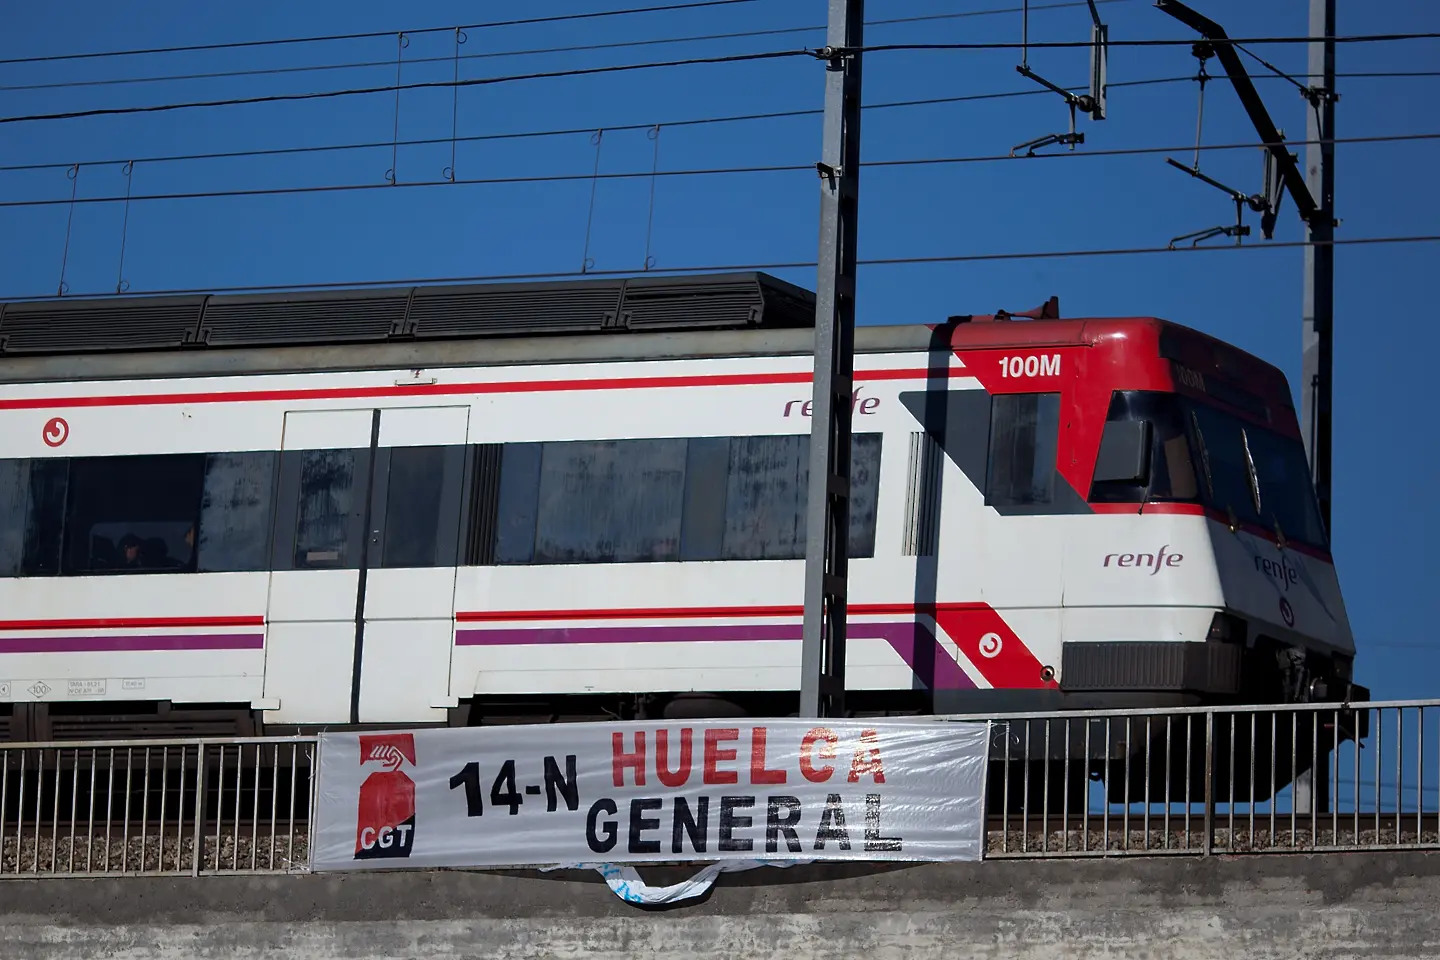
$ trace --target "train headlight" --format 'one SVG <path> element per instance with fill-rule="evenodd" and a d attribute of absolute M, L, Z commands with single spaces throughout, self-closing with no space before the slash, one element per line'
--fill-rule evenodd
<path fill-rule="evenodd" d="M 1213 617 L 1207 636 L 1207 641 L 1242 644 L 1246 642 L 1248 631 L 1248 623 L 1243 619 L 1224 612 L 1217 612 Z"/>

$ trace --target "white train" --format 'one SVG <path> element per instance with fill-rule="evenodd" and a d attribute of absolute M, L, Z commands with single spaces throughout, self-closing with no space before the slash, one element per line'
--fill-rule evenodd
<path fill-rule="evenodd" d="M 794 712 L 798 698 L 813 297 L 763 274 L 724 277 L 363 291 L 342 294 L 7 303 L 0 314 L 0 694 L 12 738 L 503 721 Z M 1020 321 L 1002 318 L 866 327 L 857 332 L 848 704 L 857 712 L 980 712 L 1351 699 L 1354 646 L 1284 376 L 1271 365 L 1188 328 L 1153 319 Z"/>

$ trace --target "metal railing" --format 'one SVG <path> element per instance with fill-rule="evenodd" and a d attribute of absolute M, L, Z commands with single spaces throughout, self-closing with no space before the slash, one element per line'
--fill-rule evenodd
<path fill-rule="evenodd" d="M 991 732 L 991 762 L 987 785 L 988 858 L 1232 854 L 1440 848 L 1440 700 L 1348 705 L 1073 712 L 941 719 L 986 720 Z M 0 743 L 0 878 L 67 876 L 192 875 L 307 872 L 318 744 L 314 737 Z M 1317 769 L 1327 790 L 1297 791 L 1294 775 Z"/>
<path fill-rule="evenodd" d="M 1156 710 L 1140 712 L 1092 711 L 979 718 L 991 723 L 991 762 L 987 790 L 988 858 L 1142 855 L 1188 855 L 1440 848 L 1440 700 L 1398 702 Z"/>
<path fill-rule="evenodd" d="M 140 875 L 190 875 L 262 872 L 301 872 L 309 870 L 308 823 L 314 800 L 315 738 L 215 739 L 207 738 L 0 745 L 0 877 Z"/>

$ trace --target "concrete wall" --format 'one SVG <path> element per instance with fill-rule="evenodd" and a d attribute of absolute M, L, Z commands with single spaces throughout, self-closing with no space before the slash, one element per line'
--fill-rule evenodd
<path fill-rule="evenodd" d="M 705 902 L 650 912 L 621 903 L 593 875 L 489 874 L 456 872 L 304 877 L 16 881 L 0 883 L 0 957 L 21 960 L 104 957 L 120 960 L 287 957 L 297 960 L 395 958 L 682 958 L 925 960 L 1104 958 L 1239 960 L 1440 957 L 1440 854 L 1354 854 L 1244 858 L 999 862 L 877 870 L 867 866 L 796 867 L 723 876 Z M 646 870 L 651 882 L 672 882 L 689 871 Z"/>

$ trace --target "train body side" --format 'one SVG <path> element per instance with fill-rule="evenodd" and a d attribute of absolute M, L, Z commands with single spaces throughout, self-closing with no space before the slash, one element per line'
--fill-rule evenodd
<path fill-rule="evenodd" d="M 350 364 L 312 373 L 260 370 L 201 376 L 158 363 L 151 375 L 6 383 L 0 397 L 0 555 L 0 597 L 0 703 L 103 715 L 107 704 L 234 705 L 273 725 L 445 723 L 476 710 L 482 719 L 671 709 L 686 694 L 708 693 L 742 709 L 789 712 L 798 682 L 803 564 L 803 440 L 810 433 L 808 331 L 792 337 L 714 334 L 709 355 L 632 346 L 637 358 Z M 898 328 L 861 338 L 853 403 L 857 440 L 847 679 L 857 710 L 942 712 L 1292 700 L 1294 651 L 1327 677 L 1347 673 L 1354 649 L 1329 554 L 1230 523 L 1204 503 L 1091 503 L 1091 480 L 1115 391 L 1175 391 L 1168 365 L 1125 358 L 1154 348 L 1083 337 L 1074 323 L 1067 338 L 936 350 L 926 328 Z"/>

